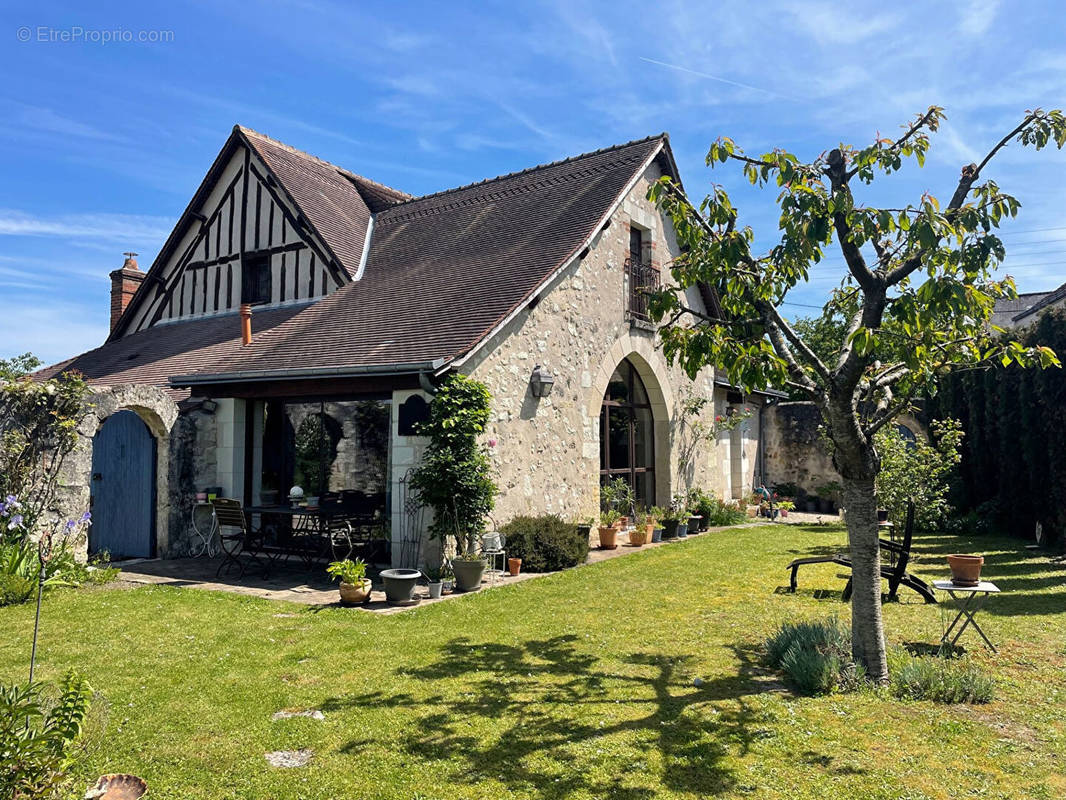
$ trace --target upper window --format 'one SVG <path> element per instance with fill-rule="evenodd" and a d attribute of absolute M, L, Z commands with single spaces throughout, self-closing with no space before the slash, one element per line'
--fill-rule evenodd
<path fill-rule="evenodd" d="M 630 241 L 629 254 L 632 262 L 639 263 L 643 263 L 643 249 L 644 239 L 642 230 L 635 227 L 630 227 Z"/>
<path fill-rule="evenodd" d="M 272 290 L 270 256 L 257 256 L 245 259 L 242 274 L 242 288 L 241 303 L 262 304 L 271 302 Z"/>

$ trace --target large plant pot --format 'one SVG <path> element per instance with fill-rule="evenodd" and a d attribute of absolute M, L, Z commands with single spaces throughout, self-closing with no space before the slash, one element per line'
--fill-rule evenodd
<path fill-rule="evenodd" d="M 647 530 L 647 526 L 643 527 L 636 527 L 629 531 L 628 538 L 629 545 L 635 547 L 640 547 L 646 544 L 650 538 Z"/>
<path fill-rule="evenodd" d="M 461 560 L 453 559 L 451 563 L 455 576 L 455 587 L 458 592 L 471 592 L 480 589 L 484 572 L 486 567 L 485 562 L 479 559 L 469 560 Z"/>
<path fill-rule="evenodd" d="M 951 554 L 947 556 L 952 576 L 952 583 L 958 586 L 972 587 L 978 585 L 984 560 L 983 556 L 977 555 Z"/>
<path fill-rule="evenodd" d="M 687 538 L 688 534 L 688 526 L 687 522 L 680 522 L 678 526 L 677 533 L 678 538 Z"/>
<path fill-rule="evenodd" d="M 653 531 L 651 539 L 652 543 L 661 543 L 663 536 L 663 528 L 660 526 L 656 526 Z"/>
<path fill-rule="evenodd" d="M 600 549 L 617 549 L 617 544 L 618 527 L 608 527 L 600 526 L 598 530 Z"/>
<path fill-rule="evenodd" d="M 509 575 L 513 577 L 519 576 L 522 562 L 522 558 L 507 558 L 507 567 Z"/>
<path fill-rule="evenodd" d="M 442 596 L 443 584 L 442 582 L 428 582 L 428 595 L 429 599 L 438 599 Z"/>
<path fill-rule="evenodd" d="M 368 579 L 364 579 L 356 584 L 341 582 L 339 586 L 340 601 L 342 605 L 348 606 L 352 606 L 364 603 L 369 601 L 371 590 L 371 581 Z"/>
<path fill-rule="evenodd" d="M 679 520 L 674 520 L 668 519 L 663 522 L 663 530 L 662 539 L 673 539 L 678 537 L 678 529 L 680 524 Z"/>
<path fill-rule="evenodd" d="M 889 517 L 889 511 L 886 509 L 877 509 L 877 518 L 879 523 L 883 523 L 888 521 Z"/>
<path fill-rule="evenodd" d="M 576 526 L 578 535 L 587 538 L 591 538 L 592 525 L 586 524 L 580 524 Z"/>
<path fill-rule="evenodd" d="M 698 515 L 689 517 L 687 530 L 690 535 L 701 533 L 703 531 L 702 524 L 702 517 Z"/>
<path fill-rule="evenodd" d="M 419 601 L 414 595 L 417 584 L 421 577 L 421 572 L 416 569 L 389 569 L 381 571 L 380 576 L 384 584 L 387 603 L 394 605 L 413 605 Z"/>

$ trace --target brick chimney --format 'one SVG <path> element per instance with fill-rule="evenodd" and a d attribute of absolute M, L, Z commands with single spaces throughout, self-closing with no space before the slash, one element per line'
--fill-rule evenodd
<path fill-rule="evenodd" d="M 146 276 L 139 268 L 136 259 L 137 253 L 127 251 L 122 268 L 110 272 L 111 286 L 111 301 L 110 330 L 114 330 L 120 317 L 131 301 Z"/>

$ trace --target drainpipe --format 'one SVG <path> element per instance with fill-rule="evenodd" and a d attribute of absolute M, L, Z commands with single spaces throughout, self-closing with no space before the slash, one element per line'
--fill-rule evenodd
<path fill-rule="evenodd" d="M 251 325 L 252 313 L 252 309 L 251 304 L 245 303 L 240 305 L 241 332 L 242 346 L 249 346 L 252 342 L 252 329 Z"/>

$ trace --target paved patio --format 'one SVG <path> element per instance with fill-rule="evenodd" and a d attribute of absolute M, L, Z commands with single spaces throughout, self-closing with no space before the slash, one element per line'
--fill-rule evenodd
<path fill-rule="evenodd" d="M 273 566 L 269 580 L 251 569 L 241 578 L 235 571 L 216 577 L 215 573 L 220 562 L 219 558 L 180 558 L 130 561 L 116 564 L 122 568 L 118 579 L 131 584 L 164 585 L 231 593 L 316 606 L 340 605 L 337 588 L 325 572 L 324 565 L 316 564 L 310 569 L 300 562 L 283 562 Z M 459 593 L 444 594 L 440 599 L 429 599 L 426 586 L 419 586 L 415 595 L 421 600 L 417 606 L 391 606 L 386 602 L 384 591 L 376 584 L 369 604 L 355 607 L 360 610 L 387 614 L 401 612 L 427 604 L 446 601 L 463 595 Z M 597 532 L 593 529 L 590 539 L 592 544 L 586 565 L 672 544 L 678 540 L 635 547 L 628 545 L 626 534 L 619 535 L 619 546 L 613 550 L 599 550 Z M 505 574 L 497 577 L 486 576 L 481 590 L 517 583 L 552 573 L 522 573 L 514 577 Z M 729 528 L 712 528 L 701 536 L 714 535 Z"/>

